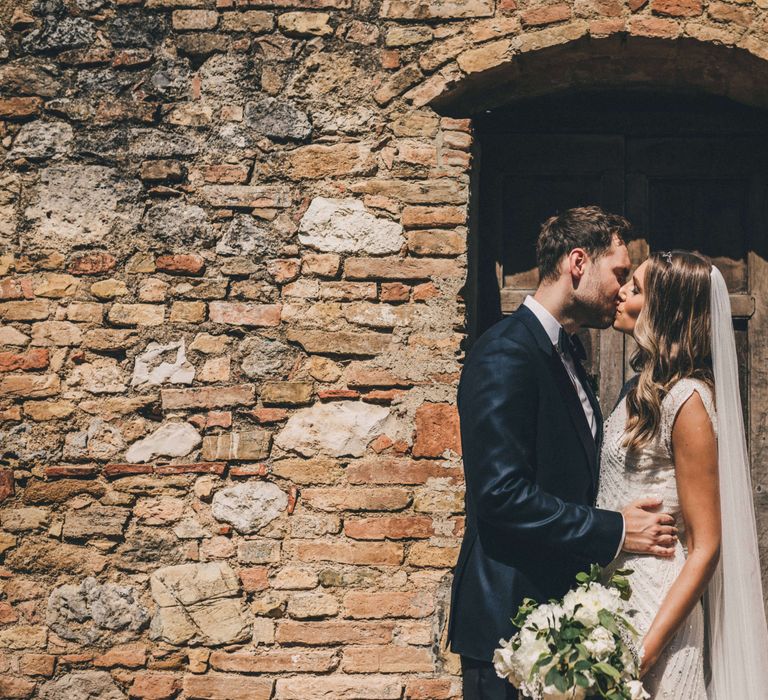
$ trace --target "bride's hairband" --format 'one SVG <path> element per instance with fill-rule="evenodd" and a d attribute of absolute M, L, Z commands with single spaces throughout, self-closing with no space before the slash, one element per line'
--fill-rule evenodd
<path fill-rule="evenodd" d="M 668 264 L 672 264 L 672 252 L 670 251 L 666 251 L 664 252 L 660 252 L 660 256 L 665 259 Z"/>

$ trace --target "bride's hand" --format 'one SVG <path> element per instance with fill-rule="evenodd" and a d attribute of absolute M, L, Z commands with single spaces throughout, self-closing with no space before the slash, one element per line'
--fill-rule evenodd
<path fill-rule="evenodd" d="M 677 530 L 674 517 L 669 514 L 650 512 L 662 504 L 662 500 L 657 497 L 649 497 L 634 501 L 622 511 L 625 525 L 625 538 L 622 550 L 629 553 L 650 554 L 662 557 L 672 557 L 677 543 Z"/>
<path fill-rule="evenodd" d="M 640 651 L 640 658 L 639 677 L 642 679 L 655 663 L 657 659 L 656 655 L 649 654 L 644 644 Z"/>

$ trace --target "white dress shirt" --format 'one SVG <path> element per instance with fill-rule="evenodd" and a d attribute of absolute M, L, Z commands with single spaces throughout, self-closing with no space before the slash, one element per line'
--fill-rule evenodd
<path fill-rule="evenodd" d="M 563 352 L 559 345 L 560 332 L 562 325 L 546 308 L 528 294 L 523 303 L 536 317 L 544 329 L 557 352 L 576 390 L 588 424 L 594 439 L 597 434 L 597 420 L 588 396 L 584 387 L 578 376 L 573 360 L 569 353 Z M 621 552 L 626 534 L 626 527 L 622 515 L 623 531 L 616 557 Z"/>
<path fill-rule="evenodd" d="M 542 325 L 565 367 L 573 385 L 577 392 L 584 413 L 594 439 L 597 434 L 597 421 L 587 393 L 577 373 L 571 355 L 563 351 L 559 344 L 560 333 L 562 326 L 550 312 L 530 295 L 525 298 L 523 303 L 532 311 Z"/>

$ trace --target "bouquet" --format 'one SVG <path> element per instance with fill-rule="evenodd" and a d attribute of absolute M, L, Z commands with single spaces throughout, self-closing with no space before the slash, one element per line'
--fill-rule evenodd
<path fill-rule="evenodd" d="M 633 572 L 626 570 L 617 570 L 606 585 L 600 584 L 601 568 L 593 564 L 590 573 L 577 574 L 578 585 L 566 594 L 562 600 L 541 604 L 526 598 L 512 622 L 520 631 L 507 641 L 502 639 L 494 654 L 494 665 L 498 676 L 507 679 L 520 690 L 521 695 L 539 700 L 583 700 L 589 697 L 605 698 L 609 700 L 645 700 L 650 697 L 638 677 L 640 658 L 637 650 L 638 634 L 627 619 L 630 611 L 627 602 L 632 594 L 626 576 Z"/>

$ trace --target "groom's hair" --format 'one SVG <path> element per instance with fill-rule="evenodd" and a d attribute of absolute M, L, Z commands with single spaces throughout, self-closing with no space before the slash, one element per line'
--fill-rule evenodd
<path fill-rule="evenodd" d="M 541 281 L 550 281 L 559 279 L 559 265 L 563 257 L 567 255 L 575 248 L 582 248 L 595 260 L 610 249 L 614 235 L 624 242 L 631 227 L 629 221 L 622 216 L 609 213 L 597 206 L 586 206 L 566 210 L 548 219 L 543 223 L 537 242 L 537 262 Z"/>

